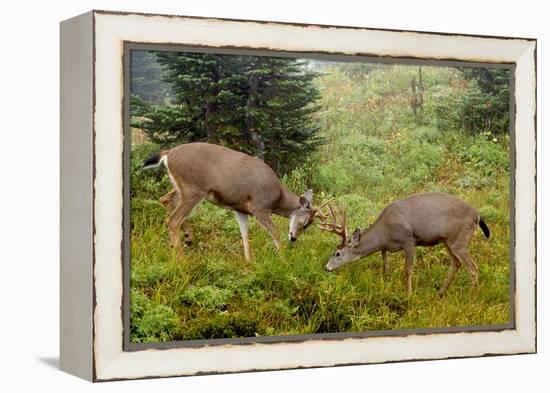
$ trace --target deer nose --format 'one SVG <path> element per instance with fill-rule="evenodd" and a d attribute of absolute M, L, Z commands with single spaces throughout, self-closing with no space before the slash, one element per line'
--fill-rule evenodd
<path fill-rule="evenodd" d="M 290 236 L 289 239 L 291 242 L 294 242 L 298 239 L 294 236 Z"/>
<path fill-rule="evenodd" d="M 332 272 L 332 268 L 331 270 L 327 265 L 325 268 L 325 272 L 327 273 L 331 273 Z"/>

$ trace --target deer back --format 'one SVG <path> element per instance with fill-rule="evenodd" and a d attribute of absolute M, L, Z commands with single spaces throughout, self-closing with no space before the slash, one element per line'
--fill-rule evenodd
<path fill-rule="evenodd" d="M 400 241 L 413 237 L 418 245 L 430 245 L 438 243 L 440 240 L 450 238 L 463 228 L 465 223 L 476 225 L 479 219 L 479 212 L 464 201 L 450 194 L 434 192 L 430 193 L 416 194 L 392 203 L 385 208 L 375 224 L 387 238 Z"/>
<path fill-rule="evenodd" d="M 254 209 L 265 209 L 272 210 L 284 196 L 285 190 L 275 172 L 269 166 L 259 159 L 221 146 L 204 143 L 190 143 L 177 146 L 167 152 L 167 165 L 169 173 L 183 193 L 188 189 L 195 189 L 205 193 L 207 199 L 218 205 L 249 213 Z"/>

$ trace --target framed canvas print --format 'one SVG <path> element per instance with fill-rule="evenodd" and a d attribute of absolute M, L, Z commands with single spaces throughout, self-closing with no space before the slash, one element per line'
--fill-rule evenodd
<path fill-rule="evenodd" d="M 94 11 L 61 22 L 61 369 L 89 380 L 97 381 L 512 354 L 536 352 L 536 100 L 536 39 L 497 37 L 160 15 Z"/>

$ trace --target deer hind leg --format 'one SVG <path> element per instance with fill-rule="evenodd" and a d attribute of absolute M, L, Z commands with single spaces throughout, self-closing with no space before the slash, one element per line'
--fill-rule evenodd
<path fill-rule="evenodd" d="M 445 245 L 450 256 L 451 260 L 447 275 L 443 283 L 438 292 L 439 296 L 442 297 L 448 288 L 453 279 L 460 267 L 461 263 L 458 257 L 454 255 L 449 246 L 446 243 Z"/>
<path fill-rule="evenodd" d="M 249 246 L 248 227 L 248 214 L 243 213 L 236 211 L 236 218 L 238 223 L 243 243 L 245 259 L 246 261 L 250 261 L 250 250 Z"/>
<path fill-rule="evenodd" d="M 192 227 L 190 225 L 187 221 L 188 220 L 184 220 L 183 224 L 182 224 L 184 236 L 184 241 L 187 246 L 191 246 L 192 245 L 193 237 Z"/>
<path fill-rule="evenodd" d="M 181 198 L 178 192 L 174 189 L 167 194 L 160 197 L 160 201 L 168 213 L 168 217 L 166 220 L 167 225 L 170 221 L 170 217 L 180 202 Z M 183 236 L 185 240 L 185 245 L 190 246 L 193 241 L 193 230 L 187 221 L 184 221 L 182 225 L 183 227 Z"/>
<path fill-rule="evenodd" d="M 173 210 L 168 219 L 168 227 L 170 235 L 170 239 L 179 256 L 183 253 L 182 243 L 179 234 L 179 230 L 185 220 L 192 210 L 205 196 L 200 193 L 187 193 L 181 195 L 181 199 L 177 207 Z M 187 228 L 188 224 L 186 224 Z"/>
<path fill-rule="evenodd" d="M 169 223 L 171 214 L 172 214 L 181 200 L 181 198 L 177 190 L 175 189 L 160 198 L 160 202 L 164 205 L 168 213 L 167 224 Z M 189 247 L 192 243 L 192 229 L 188 222 L 184 221 L 182 225 L 183 227 L 185 243 Z"/>
<path fill-rule="evenodd" d="M 408 244 L 402 249 L 404 249 L 406 264 L 406 289 L 407 297 L 410 298 L 412 291 L 412 280 L 413 264 L 416 252 L 415 246 L 412 244 Z"/>
<path fill-rule="evenodd" d="M 473 287 L 477 287 L 478 283 L 479 268 L 478 267 L 471 257 L 468 249 L 470 241 L 476 228 L 476 224 L 472 222 L 471 225 L 465 226 L 456 239 L 449 246 L 453 254 L 457 257 L 467 270 L 471 277 Z"/>
<path fill-rule="evenodd" d="M 477 288 L 479 280 L 479 269 L 477 265 L 470 256 L 469 251 L 466 249 L 460 251 L 459 257 L 461 261 L 464 265 L 470 274 L 473 287 Z"/>
<path fill-rule="evenodd" d="M 271 215 L 269 212 L 265 212 L 254 212 L 253 214 L 259 223 L 268 231 L 272 238 L 276 248 L 279 249 L 280 247 L 280 239 L 279 234 L 271 219 Z"/>
<path fill-rule="evenodd" d="M 161 197 L 159 200 L 164 206 L 166 209 L 169 215 L 174 211 L 177 206 L 178 202 L 179 204 L 180 198 L 178 193 L 175 188 L 173 190 Z"/>

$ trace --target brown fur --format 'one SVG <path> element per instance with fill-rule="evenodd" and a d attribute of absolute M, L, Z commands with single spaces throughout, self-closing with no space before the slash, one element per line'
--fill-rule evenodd
<path fill-rule="evenodd" d="M 430 193 L 416 194 L 389 204 L 370 227 L 364 231 L 356 230 L 348 244 L 338 250 L 327 265 L 327 270 L 332 270 L 356 259 L 370 255 L 375 252 L 382 251 L 384 263 L 384 271 L 388 272 L 385 252 L 404 251 L 406 262 L 406 284 L 407 294 L 411 295 L 412 277 L 412 270 L 416 246 L 433 246 L 440 243 L 444 244 L 451 258 L 451 264 L 448 274 L 439 291 L 440 297 L 444 294 L 460 266 L 464 265 L 470 274 L 474 287 L 478 282 L 478 267 L 471 257 L 468 248 L 474 232 L 481 220 L 480 215 L 477 210 L 462 200 L 450 194 L 434 192 Z M 490 232 L 484 232 L 488 238 Z"/>
<path fill-rule="evenodd" d="M 174 184 L 174 190 L 160 198 L 169 213 L 168 224 L 171 240 L 175 248 L 181 253 L 182 247 L 178 229 L 183 225 L 187 244 L 191 242 L 191 229 L 185 220 L 195 205 L 205 199 L 218 206 L 256 217 L 258 221 L 271 235 L 278 247 L 279 235 L 270 218 L 272 213 L 287 217 L 295 210 L 300 208 L 299 198 L 285 187 L 271 168 L 260 159 L 221 146 L 204 143 L 189 143 L 161 152 L 160 158 L 166 157 L 168 171 Z M 249 257 L 248 242 L 243 233 L 243 240 L 245 248 L 245 256 Z"/>

